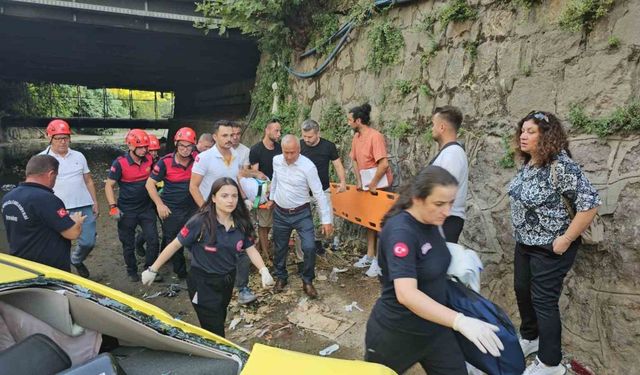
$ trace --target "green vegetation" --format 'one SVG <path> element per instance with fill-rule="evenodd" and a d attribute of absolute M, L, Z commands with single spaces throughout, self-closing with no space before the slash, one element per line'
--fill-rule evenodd
<path fill-rule="evenodd" d="M 608 47 L 611 49 L 616 49 L 620 47 L 620 43 L 621 43 L 620 39 L 616 36 L 613 36 L 613 35 L 608 38 Z"/>
<path fill-rule="evenodd" d="M 426 50 L 423 50 L 420 57 L 421 61 L 421 63 L 424 67 L 428 66 L 432 59 L 437 55 L 439 48 L 439 42 L 434 39 L 431 39 L 428 45 Z"/>
<path fill-rule="evenodd" d="M 423 139 L 424 143 L 429 144 L 430 144 L 434 141 L 433 139 L 433 135 L 431 131 L 431 129 L 427 129 L 423 135 Z"/>
<path fill-rule="evenodd" d="M 419 88 L 420 92 L 427 97 L 434 97 L 432 89 L 427 85 L 429 84 L 423 84 L 419 86 Z"/>
<path fill-rule="evenodd" d="M 368 68 L 378 74 L 384 66 L 396 64 L 400 59 L 401 55 L 400 53 L 405 44 L 403 36 L 400 30 L 394 26 L 389 21 L 385 20 L 375 24 L 369 32 L 369 41 L 370 43 L 367 64 Z"/>
<path fill-rule="evenodd" d="M 350 130 L 350 128 L 347 123 L 347 116 L 346 112 L 340 104 L 333 100 L 331 103 L 323 108 L 321 112 L 320 124 L 323 136 L 328 139 L 336 143 L 341 143 Z"/>
<path fill-rule="evenodd" d="M 478 51 L 479 41 L 465 41 L 463 45 L 464 47 L 465 52 L 467 53 L 471 60 L 475 60 L 477 57 Z"/>
<path fill-rule="evenodd" d="M 402 97 L 404 98 L 415 90 L 415 86 L 414 85 L 411 81 L 405 80 L 396 80 L 395 83 L 395 87 Z"/>
<path fill-rule="evenodd" d="M 274 116 L 281 116 L 283 111 L 293 109 L 285 102 L 290 91 L 287 71 L 274 61 L 270 63 L 260 64 L 256 76 L 256 82 L 252 94 L 252 105 L 255 109 L 255 115 L 250 124 L 251 127 L 259 130 L 263 129 L 267 121 Z M 277 94 L 279 101 L 279 113 L 275 115 L 271 113 L 273 103 L 274 93 L 271 85 L 275 82 L 278 86 Z M 288 124 L 282 123 L 283 127 L 291 126 L 293 124 Z M 283 116 L 287 118 L 292 116 Z"/>
<path fill-rule="evenodd" d="M 506 136 L 502 136 L 501 141 L 503 148 L 503 152 L 504 150 L 503 156 L 499 159 L 498 163 L 501 167 L 506 169 L 515 167 L 515 151 L 513 147 L 510 142 L 510 137 L 505 135 Z"/>
<path fill-rule="evenodd" d="M 431 34 L 434 32 L 434 28 L 435 24 L 438 20 L 438 18 L 437 14 L 429 13 L 428 12 L 416 26 L 416 30 L 422 32 L 426 33 Z"/>
<path fill-rule="evenodd" d="M 591 118 L 584 113 L 584 108 L 578 105 L 572 105 L 569 114 L 569 120 L 573 127 L 579 131 L 591 134 L 595 134 L 601 137 L 605 137 L 613 134 L 635 132 L 640 131 L 640 101 L 636 100 L 625 106 L 616 108 L 610 115 L 600 118 Z"/>
<path fill-rule="evenodd" d="M 438 18 L 442 25 L 443 30 L 451 22 L 461 22 L 475 19 L 477 16 L 477 11 L 473 8 L 464 0 L 454 0 L 447 3 L 448 4 L 441 9 L 438 15 Z"/>
<path fill-rule="evenodd" d="M 562 12 L 559 18 L 559 24 L 562 29 L 576 32 L 582 30 L 583 28 L 587 31 L 592 30 L 597 20 L 606 15 L 614 4 L 614 0 L 570 0 L 566 7 Z"/>
<path fill-rule="evenodd" d="M 528 9 L 532 8 L 535 4 L 536 5 L 540 3 L 540 0 L 513 0 L 513 4 L 514 3 L 517 5 L 522 6 Z"/>
<path fill-rule="evenodd" d="M 88 89 L 87 87 L 57 84 L 9 83 L 0 81 L 0 97 L 4 99 L 0 105 L 0 112 L 16 116 L 51 117 L 81 117 L 104 118 L 132 118 L 145 119 L 168 118 L 172 117 L 173 103 L 173 95 L 169 93 L 157 94 L 153 92 L 123 89 Z"/>
<path fill-rule="evenodd" d="M 391 122 L 391 126 L 389 128 L 388 135 L 393 138 L 400 139 L 405 138 L 413 133 L 414 127 L 406 120 L 396 120 Z"/>

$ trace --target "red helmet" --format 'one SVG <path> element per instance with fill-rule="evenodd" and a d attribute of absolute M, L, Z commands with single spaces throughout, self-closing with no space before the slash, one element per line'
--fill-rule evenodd
<path fill-rule="evenodd" d="M 71 135 L 70 125 L 66 121 L 59 119 L 55 119 L 50 121 L 46 129 L 48 137 L 52 137 L 56 135 Z"/>
<path fill-rule="evenodd" d="M 138 147 L 148 147 L 150 144 L 150 140 L 148 134 L 144 130 L 138 129 L 132 129 L 127 133 L 126 138 L 126 144 L 131 146 Z"/>
<path fill-rule="evenodd" d="M 195 132 L 192 128 L 188 127 L 181 127 L 176 133 L 174 137 L 174 142 L 183 141 L 184 141 L 188 142 L 192 144 L 196 144 L 196 134 Z"/>
<path fill-rule="evenodd" d="M 155 135 L 149 134 L 149 151 L 155 151 L 160 150 L 160 143 L 158 139 Z"/>

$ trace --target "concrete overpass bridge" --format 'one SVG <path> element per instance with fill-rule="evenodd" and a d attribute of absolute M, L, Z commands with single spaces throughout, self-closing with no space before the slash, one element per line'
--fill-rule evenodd
<path fill-rule="evenodd" d="M 112 87 L 156 91 L 175 92 L 174 120 L 157 121 L 158 128 L 165 128 L 180 122 L 212 121 L 220 117 L 238 118 L 248 113 L 251 92 L 260 55 L 255 42 L 232 30 L 222 37 L 215 30 L 207 35 L 192 26 L 203 19 L 194 13 L 194 0 L 0 0 L 0 79 L 21 82 L 46 82 L 87 86 L 91 88 Z M 70 119 L 87 127 L 154 127 L 154 121 L 95 119 Z M 49 119 L 28 119 L 4 118 L 3 126 L 37 125 L 44 126 Z"/>

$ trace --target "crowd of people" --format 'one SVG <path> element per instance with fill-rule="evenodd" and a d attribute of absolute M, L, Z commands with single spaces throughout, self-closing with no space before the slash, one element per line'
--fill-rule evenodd
<path fill-rule="evenodd" d="M 334 229 L 329 185 L 331 164 L 338 178 L 337 195 L 346 190 L 346 173 L 335 144 L 321 136 L 319 123 L 309 119 L 301 123 L 301 138 L 288 134 L 281 137 L 281 122 L 275 118 L 264 124 L 264 137 L 250 148 L 241 143 L 242 127 L 237 121 L 217 120 L 210 134 L 199 135 L 189 127 L 180 128 L 172 139 L 175 151 L 159 158 L 160 141 L 139 128 L 129 131 L 125 140 L 128 150 L 113 162 L 104 188 L 111 218 L 115 219 L 129 281 L 148 285 L 162 279 L 160 268 L 170 260 L 176 277 L 187 280 L 189 296 L 201 326 L 223 337 L 227 308 L 236 287 L 239 304 L 257 300 L 248 283 L 250 264 L 258 268 L 262 286 L 278 293 L 288 286 L 287 261 L 292 230 L 297 231 L 303 252 L 302 289 L 311 299 L 319 296 L 314 286 L 317 236 L 331 237 Z M 383 219 L 381 232 L 367 231 L 367 253 L 354 264 L 381 281 L 381 294 L 368 318 L 365 342 L 365 360 L 384 364 L 400 374 L 418 362 L 430 374 L 466 374 L 464 358 L 453 333 L 457 331 L 485 352 L 498 357 L 503 347 L 495 332 L 499 328 L 446 307 L 446 271 L 452 259 L 445 242 L 457 243 L 464 228 L 469 168 L 465 149 L 457 137 L 464 117 L 456 107 L 447 106 L 434 109 L 431 132 L 440 149 L 435 157 L 399 190 L 399 197 Z M 580 236 L 592 221 L 602 201 L 569 152 L 567 137 L 558 118 L 550 112 L 532 111 L 515 126 L 514 146 L 522 164 L 508 187 L 515 243 L 514 288 L 521 320 L 520 341 L 524 354 L 539 353 L 524 374 L 561 375 L 567 371 L 561 363 L 561 325 L 558 303 L 564 278 L 574 262 L 581 243 Z M 52 120 L 46 128 L 50 146 L 27 162 L 25 181 L 4 196 L 1 206 L 11 254 L 68 271 L 73 267 L 80 276 L 91 276 L 84 262 L 96 243 L 96 218 L 100 213 L 93 180 L 84 155 L 70 148 L 71 129 L 64 120 Z M 345 120 L 354 132 L 349 153 L 358 189 L 371 192 L 392 189 L 393 178 L 384 136 L 371 126 L 369 104 L 350 109 Z M 136 230 L 139 226 L 146 244 L 141 275 L 136 256 Z M 186 265 L 184 249 L 190 251 L 191 266 Z M 319 229 L 314 226 L 313 207 L 320 221 Z M 161 224 L 162 235 L 158 238 L 157 221 Z"/>

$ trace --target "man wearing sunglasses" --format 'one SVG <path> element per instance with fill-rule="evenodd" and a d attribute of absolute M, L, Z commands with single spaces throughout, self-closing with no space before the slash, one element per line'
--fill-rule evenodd
<path fill-rule="evenodd" d="M 81 235 L 77 238 L 77 242 L 71 253 L 71 263 L 79 275 L 86 278 L 90 276 L 89 271 L 83 262 L 95 246 L 96 240 L 96 221 L 99 211 L 94 183 L 85 157 L 81 152 L 70 149 L 71 135 L 70 125 L 65 121 L 60 119 L 55 119 L 48 123 L 46 130 L 50 143 L 48 147 L 40 153 L 52 156 L 59 162 L 58 174 L 53 188 L 55 195 L 61 199 L 70 215 L 79 212 L 86 217 L 82 225 Z"/>

